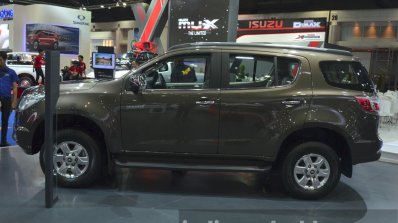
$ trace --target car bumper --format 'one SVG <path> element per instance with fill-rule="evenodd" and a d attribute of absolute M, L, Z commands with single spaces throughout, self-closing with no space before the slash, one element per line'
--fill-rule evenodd
<path fill-rule="evenodd" d="M 30 119 L 23 119 L 21 118 L 21 114 L 16 113 L 15 117 L 14 126 L 14 130 L 13 137 L 16 143 L 23 149 L 25 153 L 31 155 L 35 154 L 34 150 L 33 149 L 33 132 L 31 128 L 24 124 L 28 124 L 30 123 L 25 121 Z"/>
<path fill-rule="evenodd" d="M 377 140 L 371 141 L 360 141 L 355 143 L 352 147 L 351 154 L 352 152 L 352 164 L 355 164 L 368 162 L 375 161 L 379 160 L 379 159 L 381 155 L 381 150 L 383 143 L 383 142 L 379 137 Z"/>

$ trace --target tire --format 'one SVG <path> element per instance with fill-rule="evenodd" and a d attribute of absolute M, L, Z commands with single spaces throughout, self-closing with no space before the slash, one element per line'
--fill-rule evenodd
<path fill-rule="evenodd" d="M 101 175 L 102 169 L 102 157 L 100 149 L 95 139 L 85 132 L 77 129 L 64 129 L 57 132 L 57 146 L 53 153 L 58 155 L 58 159 L 55 159 L 55 154 L 53 160 L 55 172 L 57 173 L 57 180 L 59 185 L 65 187 L 86 187 L 90 185 Z M 45 169 L 44 154 L 44 145 L 40 152 L 40 163 L 43 173 Z M 79 153 L 73 152 L 81 146 L 82 148 Z M 69 148 L 69 156 L 66 156 L 66 152 Z"/>
<path fill-rule="evenodd" d="M 18 84 L 19 87 L 26 87 L 24 88 L 30 87 L 35 85 L 35 81 L 32 77 L 28 76 L 21 76 L 19 81 Z"/>
<path fill-rule="evenodd" d="M 55 42 L 53 45 L 53 49 L 55 50 L 58 49 L 58 42 Z"/>
<path fill-rule="evenodd" d="M 32 45 L 33 50 L 38 50 L 39 46 L 39 42 L 38 41 L 34 41 L 34 43 Z"/>
<path fill-rule="evenodd" d="M 320 142 L 305 142 L 294 147 L 286 156 L 282 164 L 281 173 L 282 183 L 286 191 L 292 196 L 296 198 L 310 200 L 322 198 L 333 190 L 339 181 L 341 176 L 339 159 L 335 151 L 329 146 Z M 325 161 L 321 163 L 319 162 L 322 157 Z"/>

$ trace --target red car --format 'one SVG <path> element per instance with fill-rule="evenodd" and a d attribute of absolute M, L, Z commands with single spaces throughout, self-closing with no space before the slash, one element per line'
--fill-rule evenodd
<path fill-rule="evenodd" d="M 54 49 L 58 49 L 59 43 L 59 35 L 51 31 L 43 30 L 35 30 L 30 33 L 27 37 L 27 44 L 29 48 L 33 50 L 37 50 L 41 47 L 51 48 Z"/>

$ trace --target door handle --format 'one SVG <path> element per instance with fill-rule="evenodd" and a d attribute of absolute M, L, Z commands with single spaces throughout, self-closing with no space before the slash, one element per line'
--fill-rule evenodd
<path fill-rule="evenodd" d="M 303 101 L 301 100 L 286 100 L 282 101 L 282 104 L 287 105 L 298 105 L 303 103 Z"/>
<path fill-rule="evenodd" d="M 205 100 L 203 101 L 196 101 L 196 105 L 211 105 L 215 104 L 215 101 L 213 100 Z"/>

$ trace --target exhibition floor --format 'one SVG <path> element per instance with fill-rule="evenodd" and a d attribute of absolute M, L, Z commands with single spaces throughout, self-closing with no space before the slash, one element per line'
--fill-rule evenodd
<path fill-rule="evenodd" d="M 246 222 L 277 223 L 281 222 L 298 223 L 349 223 L 353 222 L 368 223 L 380 222 L 387 223 L 398 223 L 398 166 L 394 164 L 379 162 L 368 163 L 355 166 L 353 179 L 343 177 L 336 190 L 324 199 L 317 201 L 304 201 L 293 199 L 283 193 L 278 186 L 271 187 L 270 191 L 258 189 L 258 175 L 243 173 L 189 172 L 183 177 L 168 171 L 150 170 L 116 169 L 116 183 L 99 182 L 97 186 L 85 189 L 72 189 L 58 188 L 58 194 L 59 200 L 52 209 L 44 209 L 44 178 L 38 163 L 38 156 L 26 156 L 19 147 L 0 148 L 0 222 L 28 222 L 32 223 L 53 222 L 74 222 L 97 223 L 104 222 L 115 223 L 119 222 L 194 223 L 198 222 L 239 223 Z"/>

